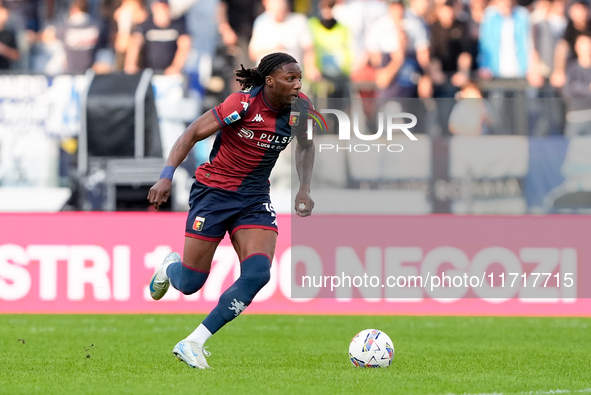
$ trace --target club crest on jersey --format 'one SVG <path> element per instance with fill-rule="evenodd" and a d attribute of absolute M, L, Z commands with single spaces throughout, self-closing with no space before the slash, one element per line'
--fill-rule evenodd
<path fill-rule="evenodd" d="M 225 118 L 223 120 L 226 125 L 228 125 L 241 119 L 241 118 L 237 111 L 235 111 L 229 115 Z"/>
<path fill-rule="evenodd" d="M 239 132 L 239 136 L 244 138 L 251 139 L 254 137 L 254 132 L 251 130 L 245 128 L 241 128 Z"/>
<path fill-rule="evenodd" d="M 298 112 L 292 112 L 290 113 L 289 124 L 291 126 L 297 126 L 299 122 L 300 113 Z"/>
<path fill-rule="evenodd" d="M 264 120 L 260 114 L 256 114 L 254 118 L 253 117 L 252 122 L 264 122 Z"/>
<path fill-rule="evenodd" d="M 201 231 L 203 228 L 205 220 L 205 219 L 206 218 L 197 216 L 195 219 L 193 226 L 192 225 L 193 230 L 197 231 Z"/>

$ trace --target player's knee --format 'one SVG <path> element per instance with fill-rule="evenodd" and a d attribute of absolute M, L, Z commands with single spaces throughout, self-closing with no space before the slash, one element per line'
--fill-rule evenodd
<path fill-rule="evenodd" d="M 191 295 L 201 289 L 208 277 L 209 273 L 195 270 L 188 267 L 178 262 L 171 264 L 167 270 L 167 275 L 169 276 L 171 284 L 177 290 L 186 295 Z"/>
<path fill-rule="evenodd" d="M 270 265 L 264 269 L 259 272 L 258 277 L 257 277 L 260 288 L 264 287 L 270 280 L 271 275 L 270 266 Z"/>
<path fill-rule="evenodd" d="M 249 280 L 259 289 L 263 288 L 269 281 L 271 276 L 270 267 L 268 263 L 265 268 L 262 264 L 258 267 L 248 275 Z"/>
<path fill-rule="evenodd" d="M 257 255 L 252 257 L 251 257 L 242 262 L 242 271 L 243 275 L 249 279 L 252 283 L 257 285 L 259 289 L 265 286 L 269 282 L 271 275 L 271 270 L 270 272 L 271 264 L 269 258 L 264 255 Z"/>

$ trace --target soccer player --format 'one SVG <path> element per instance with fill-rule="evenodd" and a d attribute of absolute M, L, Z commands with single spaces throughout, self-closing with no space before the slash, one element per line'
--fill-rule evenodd
<path fill-rule="evenodd" d="M 174 347 L 173 354 L 193 368 L 209 368 L 205 356 L 209 354 L 203 347 L 208 338 L 237 316 L 250 304 L 257 293 L 270 280 L 270 268 L 275 249 L 277 234 L 276 215 L 271 204 L 269 193 L 269 176 L 279 154 L 295 136 L 297 144 L 295 158 L 300 186 L 295 198 L 295 210 L 297 215 L 304 217 L 311 214 L 314 204 L 310 196 L 310 183 L 314 157 L 314 144 L 304 133 L 307 120 L 307 111 L 313 107 L 310 101 L 301 91 L 302 70 L 294 58 L 286 53 L 273 53 L 264 57 L 256 68 L 236 70 L 237 81 L 241 84 L 243 91 L 231 94 L 224 102 L 206 113 L 189 125 L 173 146 L 160 179 L 149 191 L 148 200 L 157 208 L 170 197 L 174 171 L 189 153 L 194 144 L 218 131 L 210 156 L 210 161 L 197 168 L 190 196 L 190 210 L 187 218 L 183 259 L 175 252 L 168 254 L 151 279 L 150 290 L 153 299 L 162 299 L 170 285 L 186 295 L 195 293 L 203 286 L 208 276 L 215 250 L 227 231 L 240 260 L 241 274 L 234 284 L 221 295 L 218 304 L 192 333 Z"/>

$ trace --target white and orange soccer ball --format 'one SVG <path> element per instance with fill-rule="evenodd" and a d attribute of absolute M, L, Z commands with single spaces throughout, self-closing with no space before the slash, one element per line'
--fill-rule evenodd
<path fill-rule="evenodd" d="M 349 347 L 349 356 L 352 363 L 355 367 L 376 368 L 384 368 L 389 367 L 395 355 L 393 343 L 389 336 L 385 333 L 376 329 L 367 329 L 358 333 L 352 340 Z"/>

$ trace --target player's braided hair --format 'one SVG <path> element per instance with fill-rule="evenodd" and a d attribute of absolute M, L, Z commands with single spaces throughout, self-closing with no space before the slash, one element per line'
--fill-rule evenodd
<path fill-rule="evenodd" d="M 285 53 L 278 52 L 269 54 L 262 58 L 258 66 L 258 67 L 245 69 L 243 65 L 241 65 L 241 69 L 235 71 L 237 78 L 236 79 L 244 90 L 258 86 L 264 85 L 265 81 L 265 77 L 271 74 L 276 70 L 286 64 L 293 63 L 297 63 L 297 61 L 291 56 Z"/>

